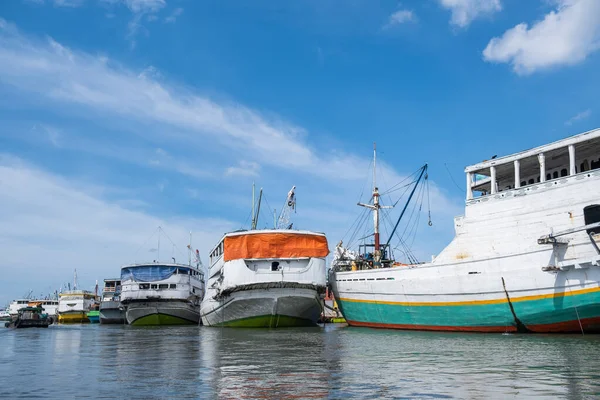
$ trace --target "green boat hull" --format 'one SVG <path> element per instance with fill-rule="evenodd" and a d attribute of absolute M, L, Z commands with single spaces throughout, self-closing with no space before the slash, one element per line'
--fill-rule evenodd
<path fill-rule="evenodd" d="M 270 328 L 293 327 L 299 327 L 316 326 L 316 324 L 310 320 L 282 315 L 261 315 L 263 316 L 258 316 L 239 319 L 217 324 L 216 326 L 236 327 L 253 328 Z"/>
<path fill-rule="evenodd" d="M 145 326 L 168 325 L 197 325 L 197 322 L 192 321 L 182 318 L 170 315 L 158 313 L 159 314 L 151 314 L 137 319 L 130 324 L 136 326 Z"/>

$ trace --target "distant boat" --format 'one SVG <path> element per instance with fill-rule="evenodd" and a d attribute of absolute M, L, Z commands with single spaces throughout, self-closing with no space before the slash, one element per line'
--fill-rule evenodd
<path fill-rule="evenodd" d="M 269 328 L 299 326 L 315 326 L 322 313 L 322 303 L 319 294 L 324 293 L 326 284 L 325 258 L 329 252 L 327 240 L 324 234 L 308 231 L 289 230 L 289 212 L 295 208 L 294 186 L 289 194 L 278 225 L 284 229 L 255 230 L 258 213 L 253 214 L 252 230 L 226 233 L 210 253 L 210 264 L 206 295 L 202 303 L 201 311 L 203 324 L 210 326 L 249 327 L 265 327 Z"/>
<path fill-rule="evenodd" d="M 12 319 L 9 313 L 4 309 L 0 309 L 0 321 L 9 321 Z"/>
<path fill-rule="evenodd" d="M 93 292 L 84 290 L 71 290 L 59 293 L 58 318 L 59 323 L 89 323 L 90 321 L 87 314 L 95 303 L 96 301 L 96 297 Z"/>
<path fill-rule="evenodd" d="M 371 203 L 365 206 L 374 213 L 374 231 L 367 238 L 374 237 L 374 243 L 364 243 L 356 252 L 338 244 L 330 278 L 335 296 L 348 324 L 352 326 L 421 330 L 485 332 L 525 332 L 592 333 L 600 330 L 600 128 L 588 132 L 511 155 L 484 161 L 466 168 L 466 197 L 465 214 L 454 219 L 455 237 L 440 254 L 427 263 L 416 263 L 410 259 L 402 263 L 394 257 L 390 239 L 383 243 L 379 243 L 379 219 L 381 194 L 374 184 Z M 425 166 L 410 186 L 411 193 L 406 202 L 405 209 L 426 171 Z"/>
<path fill-rule="evenodd" d="M 105 279 L 100 306 L 100 324 L 122 324 L 126 323 L 124 307 L 121 304 L 120 300 L 121 290 L 121 283 L 120 279 Z"/>
<path fill-rule="evenodd" d="M 58 321 L 58 300 L 46 299 L 40 300 L 32 300 L 28 302 L 28 307 L 34 307 L 41 306 L 44 313 L 48 315 L 49 320 L 53 323 Z"/>
<path fill-rule="evenodd" d="M 99 305 L 96 303 L 91 306 L 90 311 L 88 311 L 86 315 L 90 323 L 99 323 L 100 321 L 100 316 Z"/>
<path fill-rule="evenodd" d="M 23 308 L 19 309 L 17 317 L 10 322 L 6 322 L 5 326 L 9 328 L 33 328 L 37 327 L 46 328 L 51 324 L 51 322 L 47 315 L 43 313 L 43 310 L 41 306 L 33 307 L 28 306 Z"/>
<path fill-rule="evenodd" d="M 171 325 L 200 324 L 200 303 L 204 295 L 204 274 L 200 267 L 199 255 L 193 265 L 191 259 L 191 242 L 188 247 L 190 255 L 188 264 L 155 262 L 124 265 L 121 269 L 121 284 L 122 288 L 120 298 L 121 304 L 125 309 L 125 315 L 128 325 Z M 158 241 L 160 249 L 160 238 L 163 228 L 158 227 Z"/>
<path fill-rule="evenodd" d="M 200 320 L 199 312 L 200 304 L 204 289 L 203 272 L 197 268 L 189 265 L 172 263 L 150 263 L 146 264 L 133 264 L 122 266 L 121 279 L 122 284 L 121 303 L 125 308 L 127 322 L 131 325 L 169 325 L 198 324 Z"/>
<path fill-rule="evenodd" d="M 12 318 L 16 318 L 20 309 L 23 308 L 27 307 L 31 299 L 25 298 L 24 299 L 20 299 L 14 300 L 10 303 L 8 308 L 7 311 Z"/>

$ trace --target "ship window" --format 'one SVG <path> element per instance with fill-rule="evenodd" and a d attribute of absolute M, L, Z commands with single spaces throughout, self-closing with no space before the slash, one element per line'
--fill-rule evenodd
<path fill-rule="evenodd" d="M 531 179 L 529 179 L 528 184 L 534 184 L 535 182 L 533 178 Z"/>
<path fill-rule="evenodd" d="M 148 289 L 150 288 L 150 284 L 140 284 L 139 287 L 139 289 Z"/>
<path fill-rule="evenodd" d="M 553 174 L 553 179 L 554 179 L 558 178 L 559 174 L 558 171 L 554 171 Z"/>
<path fill-rule="evenodd" d="M 527 182 L 526 181 L 522 181 L 520 184 L 520 186 L 526 186 L 527 184 Z"/>
<path fill-rule="evenodd" d="M 159 284 L 159 289 L 168 289 L 169 285 L 167 284 Z"/>
<path fill-rule="evenodd" d="M 538 183 L 540 182 L 540 176 L 539 176 L 536 178 Z"/>
<path fill-rule="evenodd" d="M 279 262 L 275 261 L 271 263 L 271 271 L 278 271 L 279 269 Z"/>
<path fill-rule="evenodd" d="M 546 180 L 548 180 L 552 179 L 551 175 L 549 172 L 546 176 Z"/>
<path fill-rule="evenodd" d="M 563 177 L 564 177 L 568 175 L 568 172 L 566 168 L 562 168 L 560 173 L 562 178 Z"/>
<path fill-rule="evenodd" d="M 591 205 L 584 208 L 584 214 L 585 224 L 587 225 L 595 223 L 600 222 L 600 205 Z M 595 234 L 600 233 L 600 228 L 596 227 L 597 228 L 592 228 L 587 230 L 588 234 L 593 233 Z"/>
<path fill-rule="evenodd" d="M 158 287 L 158 285 L 156 284 L 152 284 L 151 287 L 151 289 L 157 289 Z"/>
<path fill-rule="evenodd" d="M 170 284 L 170 289 L 176 289 L 176 284 Z"/>
<path fill-rule="evenodd" d="M 593 170 L 599 168 L 600 168 L 600 159 L 597 160 L 599 161 L 591 161 L 591 168 L 589 169 Z"/>

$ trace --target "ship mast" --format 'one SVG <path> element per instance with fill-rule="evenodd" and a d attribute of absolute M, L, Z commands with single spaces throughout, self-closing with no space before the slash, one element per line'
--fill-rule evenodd
<path fill-rule="evenodd" d="M 374 232 L 374 242 L 375 252 L 374 256 L 377 261 L 380 259 L 380 235 L 379 228 L 380 216 L 379 210 L 382 208 L 393 208 L 390 206 L 381 206 L 380 201 L 380 197 L 376 183 L 376 143 L 374 143 L 373 150 L 373 191 L 372 195 L 373 199 L 373 204 L 358 203 L 359 206 L 365 207 L 373 210 Z"/>

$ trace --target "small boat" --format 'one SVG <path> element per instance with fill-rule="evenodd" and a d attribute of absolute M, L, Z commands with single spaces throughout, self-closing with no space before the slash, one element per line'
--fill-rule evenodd
<path fill-rule="evenodd" d="M 255 215 L 253 206 L 252 230 L 226 233 L 210 254 L 210 263 L 207 293 L 202 303 L 201 312 L 203 325 L 210 326 L 269 328 L 300 326 L 316 326 L 324 307 L 320 295 L 325 292 L 326 282 L 326 267 L 325 258 L 329 252 L 327 240 L 324 234 L 308 231 L 292 230 L 288 215 L 295 209 L 295 185 L 288 194 L 286 206 L 282 211 L 276 229 L 256 230 L 256 223 L 261 202 Z"/>
<path fill-rule="evenodd" d="M 29 301 L 28 306 L 33 307 L 41 306 L 44 313 L 48 315 L 48 317 L 51 323 L 58 322 L 58 299 L 54 300 L 50 299 L 45 299 L 41 300 L 33 300 Z"/>
<path fill-rule="evenodd" d="M 12 319 L 9 313 L 4 309 L 0 309 L 0 321 L 9 321 Z"/>
<path fill-rule="evenodd" d="M 47 315 L 43 313 L 42 306 L 32 307 L 27 306 L 19 310 L 16 319 L 9 322 L 6 322 L 5 327 L 10 328 L 36 328 L 34 327 L 47 328 L 51 323 L 51 322 Z"/>
<path fill-rule="evenodd" d="M 101 302 L 100 305 L 100 324 L 122 324 L 126 323 L 124 309 L 120 302 L 121 288 L 121 279 L 105 279 Z"/>
<path fill-rule="evenodd" d="M 95 304 L 91 307 L 90 311 L 88 311 L 86 315 L 90 323 L 99 323 L 100 321 L 100 316 L 99 305 Z"/>

